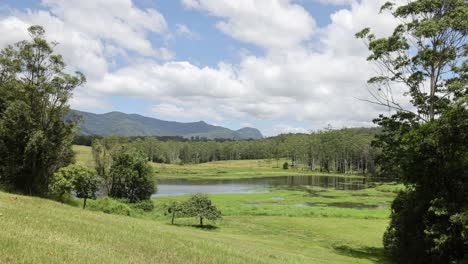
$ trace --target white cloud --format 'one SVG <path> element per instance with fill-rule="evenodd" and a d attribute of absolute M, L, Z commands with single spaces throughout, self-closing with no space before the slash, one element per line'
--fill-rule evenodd
<path fill-rule="evenodd" d="M 299 133 L 308 133 L 310 132 L 306 129 L 301 127 L 295 127 L 285 124 L 278 124 L 273 127 L 273 131 L 275 135 L 280 134 Z"/>
<path fill-rule="evenodd" d="M 179 106 L 172 104 L 163 103 L 153 106 L 151 109 L 153 112 L 155 114 L 166 117 L 179 118 L 192 120 L 196 119 L 201 116 L 203 116 L 212 120 L 219 122 L 224 120 L 223 116 L 218 113 L 215 109 L 201 107 L 199 106 L 191 106 L 187 107 Z"/>
<path fill-rule="evenodd" d="M 354 38 L 354 33 L 369 25 L 381 36 L 390 33 L 396 22 L 388 15 L 378 15 L 379 7 L 385 0 L 334 1 L 335 4 L 350 3 L 349 7 L 332 13 L 330 25 L 320 29 L 315 28 L 315 22 L 308 12 L 299 5 L 286 0 L 231 1 L 227 0 L 182 0 L 186 7 L 208 13 L 219 20 L 215 23 L 219 30 L 236 39 L 265 49 L 265 55 L 255 55 L 243 50 L 239 64 L 219 63 L 214 67 L 198 66 L 188 61 L 175 61 L 159 62 L 147 56 L 155 56 L 168 60 L 175 58 L 173 52 L 164 47 L 153 47 L 146 36 L 150 33 L 166 34 L 167 26 L 162 16 L 154 10 L 142 10 L 132 5 L 131 0 L 118 0 L 113 7 L 105 1 L 84 1 L 74 6 L 63 0 L 45 0 L 44 4 L 51 7 L 51 11 L 38 11 L 18 12 L 6 17 L 0 17 L 0 32 L 7 32 L 0 40 L 0 46 L 24 38 L 26 25 L 40 23 L 46 26 L 50 38 L 61 42 L 59 49 L 70 64 L 82 69 L 91 78 L 85 89 L 80 89 L 73 100 L 73 105 L 86 108 L 108 106 L 106 96 L 115 95 L 144 98 L 156 102 L 150 111 L 158 116 L 191 120 L 203 120 L 221 122 L 227 119 L 251 117 L 258 119 L 291 119 L 307 122 L 314 129 L 322 128 L 330 124 L 335 127 L 371 125 L 370 121 L 385 109 L 356 99 L 369 97 L 365 83 L 368 78 L 374 74 L 372 65 L 366 61 L 367 51 L 362 42 Z M 91 28 L 99 11 L 107 14 L 102 18 L 105 23 L 116 24 L 115 36 L 106 31 L 104 25 Z M 304 128 L 291 126 L 283 122 L 266 133 L 307 132 Z M 138 54 L 128 65 L 112 70 L 113 59 L 127 56 L 129 50 Z M 187 26 L 180 24 L 175 26 L 178 34 L 186 35 L 192 32 Z M 67 9 L 80 9 L 84 14 Z M 121 10 L 130 10 L 127 14 Z"/>
<path fill-rule="evenodd" d="M 41 25 L 45 28 L 48 39 L 59 43 L 55 51 L 62 54 L 68 64 L 83 71 L 89 79 L 98 79 L 108 72 L 112 57 L 118 56 L 125 57 L 127 51 L 132 51 L 142 56 L 149 56 L 165 60 L 174 58 L 174 53 L 165 47 L 155 48 L 148 39 L 148 33 L 165 34 L 167 26 L 163 16 L 154 9 L 142 10 L 133 5 L 130 0 L 117 0 L 113 1 L 99 0 L 44 0 L 40 3 L 49 10 L 29 10 L 23 11 L 13 10 L 9 16 L 0 17 L 0 30 L 3 34 L 0 43 L 1 47 L 27 38 L 27 28 L 31 25 L 36 24 Z"/>
<path fill-rule="evenodd" d="M 340 6 L 349 5 L 353 3 L 357 2 L 357 0 L 312 0 L 315 2 L 328 5 L 333 5 Z"/>
<path fill-rule="evenodd" d="M 293 4 L 288 0 L 257 0 L 255 1 L 247 0 L 225 1 L 213 0 L 181 0 L 186 7 L 207 12 L 213 16 L 221 18 L 216 25 L 221 31 L 230 36 L 241 41 L 254 44 L 267 49 L 280 48 L 287 48 L 298 44 L 310 38 L 315 28 L 315 21 L 303 7 L 297 4 Z"/>
<path fill-rule="evenodd" d="M 164 17 L 155 9 L 149 9 L 143 10 L 136 7 L 131 0 L 115 0 L 111 1 L 105 0 L 42 0 L 42 4 L 49 8 L 50 12 L 64 22 L 67 26 L 75 29 L 81 32 L 85 32 L 92 38 L 108 40 L 126 49 L 131 50 L 143 55 L 152 56 L 158 56 L 158 52 L 154 50 L 150 41 L 146 38 L 147 32 L 163 33 L 167 27 Z"/>
<path fill-rule="evenodd" d="M 367 52 L 362 42 L 354 38 L 354 33 L 367 26 L 377 28 L 379 33 L 384 34 L 389 33 L 395 23 L 388 15 L 377 15 L 380 4 L 372 0 L 365 0 L 361 3 L 353 3 L 350 10 L 345 9 L 332 13 L 332 23 L 320 31 L 316 49 L 311 49 L 298 42 L 286 49 L 280 48 L 271 48 L 264 56 L 244 55 L 239 65 L 221 63 L 216 67 L 200 67 L 186 61 L 174 61 L 161 64 L 151 62 L 128 66 L 115 72 L 107 74 L 90 88 L 108 94 L 131 95 L 171 103 L 157 107 L 158 112 L 166 116 L 218 120 L 248 115 L 260 119 L 272 119 L 284 117 L 312 123 L 316 129 L 330 124 L 337 127 L 350 126 L 371 126 L 371 120 L 385 109 L 357 99 L 369 97 L 365 84 L 367 79 L 373 75 L 373 66 L 365 60 Z M 187 1 L 186 5 L 196 8 L 203 4 L 210 10 L 216 10 L 227 5 L 217 1 L 209 8 L 207 2 Z M 237 23 L 233 16 L 228 20 Z"/>

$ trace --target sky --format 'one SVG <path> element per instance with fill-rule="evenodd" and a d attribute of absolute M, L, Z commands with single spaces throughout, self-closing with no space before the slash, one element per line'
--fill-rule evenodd
<path fill-rule="evenodd" d="M 48 40 L 59 42 L 55 52 L 63 55 L 70 71 L 79 70 L 87 76 L 87 82 L 75 90 L 70 105 L 75 109 L 97 113 L 116 111 L 139 114 L 166 120 L 186 122 L 202 121 L 234 129 L 245 127 L 257 127 L 266 137 L 282 133 L 306 132 L 330 126 L 334 128 L 372 126 L 372 119 L 388 110 L 362 100 L 371 98 L 365 81 L 377 73 L 375 66 L 366 60 L 368 52 L 362 40 L 355 39 L 354 34 L 365 27 L 371 27 L 377 36 L 388 36 L 397 23 L 390 14 L 379 14 L 380 7 L 385 0 L 148 0 L 0 0 L 0 48 L 27 38 L 27 27 L 35 24 L 43 26 Z"/>

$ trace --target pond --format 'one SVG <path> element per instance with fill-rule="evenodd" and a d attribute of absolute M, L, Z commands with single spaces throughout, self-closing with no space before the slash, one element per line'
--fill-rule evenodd
<path fill-rule="evenodd" d="M 208 180 L 180 179 L 158 179 L 158 191 L 152 196 L 172 196 L 199 193 L 220 194 L 228 194 L 266 192 L 268 188 L 286 188 L 290 189 L 295 187 L 308 186 L 316 186 L 326 188 L 330 188 L 342 190 L 358 190 L 369 187 L 372 183 L 368 178 L 343 176 L 279 176 L 275 177 L 254 178 L 238 179 L 212 179 Z"/>

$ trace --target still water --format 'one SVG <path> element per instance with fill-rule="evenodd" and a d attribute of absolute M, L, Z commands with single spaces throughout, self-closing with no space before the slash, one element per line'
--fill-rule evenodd
<path fill-rule="evenodd" d="M 358 190 L 369 187 L 372 183 L 368 178 L 333 176 L 282 176 L 278 177 L 253 178 L 243 179 L 239 179 L 225 180 L 227 179 L 201 180 L 173 179 L 158 179 L 158 191 L 152 196 L 170 196 L 199 193 L 220 194 L 254 193 L 257 192 L 267 192 L 269 188 L 275 187 L 280 188 L 291 188 L 305 186 L 316 186 L 326 188 L 330 188 L 342 190 Z"/>

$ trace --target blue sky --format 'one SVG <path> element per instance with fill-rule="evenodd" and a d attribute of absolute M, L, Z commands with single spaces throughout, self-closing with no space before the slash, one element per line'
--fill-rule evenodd
<path fill-rule="evenodd" d="M 141 114 L 162 119 L 187 122 L 203 120 L 210 123 L 236 129 L 246 126 L 257 127 L 266 135 L 290 132 L 303 132 L 322 128 L 330 124 L 335 127 L 371 125 L 371 119 L 383 110 L 357 100 L 367 96 L 365 80 L 371 76 L 372 68 L 365 60 L 366 47 L 354 39 L 354 32 L 365 26 L 374 26 L 378 33 L 388 33 L 394 23 L 389 16 L 378 17 L 377 12 L 381 1 L 363 0 L 261 0 L 257 1 L 243 0 L 236 2 L 225 0 L 182 0 L 178 1 L 148 0 L 41 0 L 3 0 L 0 4 L 0 29 L 6 36 L 0 42 L 0 47 L 26 37 L 25 29 L 32 24 L 40 24 L 46 28 L 48 39 L 60 42 L 57 52 L 62 53 L 70 67 L 84 72 L 88 78 L 87 84 L 76 91 L 71 106 L 80 110 L 102 113 L 112 111 Z"/>

